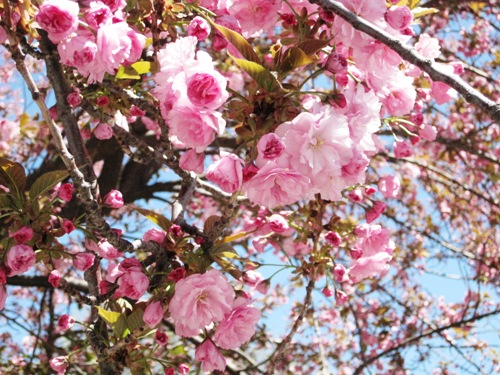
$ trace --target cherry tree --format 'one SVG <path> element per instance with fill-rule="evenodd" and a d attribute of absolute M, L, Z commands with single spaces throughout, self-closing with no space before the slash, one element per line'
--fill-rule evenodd
<path fill-rule="evenodd" d="M 208 372 L 236 374 L 492 373 L 500 369 L 498 350 L 499 279 L 500 74 L 498 6 L 495 1 L 383 0 L 195 0 L 3 1 L 0 14 L 0 40 L 2 47 L 0 126 L 0 343 L 2 373 L 184 374 Z"/>

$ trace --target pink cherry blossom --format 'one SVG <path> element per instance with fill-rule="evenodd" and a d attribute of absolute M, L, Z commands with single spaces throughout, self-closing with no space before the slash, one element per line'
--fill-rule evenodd
<path fill-rule="evenodd" d="M 219 323 L 215 332 L 214 339 L 218 346 L 224 349 L 236 349 L 251 338 L 255 332 L 255 326 L 260 318 L 260 311 L 255 307 L 247 305 L 247 301 L 243 298 L 239 298 L 234 301 L 233 310 L 227 315 L 226 315 L 223 321 Z"/>
<path fill-rule="evenodd" d="M 83 98 L 81 94 L 79 89 L 75 89 L 74 91 L 68 94 L 66 99 L 68 104 L 72 107 L 74 108 L 79 106 L 81 103 Z"/>
<path fill-rule="evenodd" d="M 66 0 L 46 0 L 40 7 L 38 12 L 35 16 L 35 20 L 37 21 L 41 28 L 47 31 L 49 39 L 54 43 L 58 43 L 63 39 L 67 37 L 72 33 L 76 31 L 78 27 L 78 19 L 79 7 L 77 2 Z"/>
<path fill-rule="evenodd" d="M 211 29 L 209 23 L 203 18 L 199 16 L 195 16 L 191 21 L 188 26 L 187 31 L 188 35 L 196 37 L 199 41 L 202 40 L 206 39 L 210 33 Z"/>
<path fill-rule="evenodd" d="M 374 201 L 373 207 L 366 212 L 366 221 L 368 224 L 374 221 L 375 220 L 385 211 L 386 205 L 385 203 L 380 201 L 376 201 L 375 203 Z"/>
<path fill-rule="evenodd" d="M 143 296 L 149 286 L 149 278 L 140 270 L 132 270 L 125 273 L 118 278 L 118 284 L 119 286 L 115 294 L 116 297 L 120 297 L 125 296 L 132 299 L 136 300 Z"/>
<path fill-rule="evenodd" d="M 97 139 L 102 140 L 107 140 L 113 137 L 113 131 L 111 127 L 107 124 L 103 123 L 99 123 L 97 127 L 94 130 L 94 135 Z"/>
<path fill-rule="evenodd" d="M 337 290 L 335 294 L 336 302 L 337 306 L 342 306 L 348 301 L 348 297 L 345 292 L 338 290 Z"/>
<path fill-rule="evenodd" d="M 248 270 L 243 273 L 242 279 L 245 284 L 253 288 L 254 288 L 260 283 L 263 281 L 263 277 L 259 272 L 252 270 Z"/>
<path fill-rule="evenodd" d="M 276 159 L 282 155 L 285 150 L 285 146 L 281 140 L 279 136 L 274 133 L 267 133 L 260 138 L 257 144 L 258 155 L 257 162 L 257 166 L 263 166 L 267 161 L 271 161 Z"/>
<path fill-rule="evenodd" d="M 143 317 L 144 322 L 151 328 L 153 328 L 162 321 L 163 317 L 164 314 L 162 305 L 160 301 L 154 301 L 150 303 L 149 303 L 144 312 Z"/>
<path fill-rule="evenodd" d="M 343 54 L 333 53 L 328 56 L 328 57 L 325 63 L 325 68 L 330 72 L 334 74 L 341 73 L 343 73 L 347 71 L 348 63 L 346 58 Z"/>
<path fill-rule="evenodd" d="M 208 168 L 206 174 L 206 178 L 210 181 L 215 183 L 224 191 L 228 193 L 233 193 L 237 191 L 241 188 L 243 179 L 242 172 L 244 162 L 237 155 L 224 153 L 222 157 Z"/>
<path fill-rule="evenodd" d="M 339 282 L 343 282 L 346 274 L 346 268 L 341 264 L 336 264 L 333 269 L 333 274 L 335 281 Z"/>
<path fill-rule="evenodd" d="M 104 197 L 103 202 L 104 204 L 112 208 L 121 208 L 124 204 L 123 197 L 121 192 L 115 189 L 113 189 Z"/>
<path fill-rule="evenodd" d="M 100 1 L 93 1 L 89 3 L 90 7 L 85 11 L 85 20 L 90 27 L 97 29 L 105 24 L 112 23 L 113 13 L 112 15 L 111 9 L 107 5 Z"/>
<path fill-rule="evenodd" d="M 268 208 L 273 208 L 294 203 L 300 199 L 306 197 L 309 189 L 310 182 L 309 178 L 289 168 L 283 168 L 272 162 L 268 162 L 264 167 L 259 170 L 255 176 L 242 186 L 249 200 L 257 204 L 262 205 Z"/>
<path fill-rule="evenodd" d="M 385 198 L 395 198 L 398 196 L 400 187 L 400 181 L 398 177 L 397 176 L 387 175 L 388 176 L 384 176 L 379 180 L 378 185 L 379 190 Z"/>
<path fill-rule="evenodd" d="M 85 243 L 86 248 L 93 251 L 103 258 L 110 260 L 115 259 L 121 255 L 121 253 L 105 239 L 101 239 L 98 243 L 92 240 L 86 240 Z"/>
<path fill-rule="evenodd" d="M 435 140 L 437 135 L 437 128 L 431 125 L 424 125 L 422 129 L 420 129 L 418 133 L 420 137 L 428 141 L 433 141 Z"/>
<path fill-rule="evenodd" d="M 165 332 L 160 329 L 158 329 L 155 334 L 155 341 L 158 345 L 162 346 L 166 346 L 168 343 L 168 336 Z"/>
<path fill-rule="evenodd" d="M 32 248 L 26 245 L 14 245 L 8 250 L 5 262 L 6 267 L 9 271 L 7 276 L 13 276 L 21 274 L 26 272 L 34 265 L 36 260 L 35 253 Z"/>
<path fill-rule="evenodd" d="M 371 256 L 364 256 L 355 261 L 353 265 L 349 268 L 349 277 L 353 282 L 357 282 L 363 279 L 370 277 L 374 277 L 382 274 L 388 270 L 389 268 L 388 262 L 392 259 L 391 255 L 385 252 L 381 252 Z"/>
<path fill-rule="evenodd" d="M 325 238 L 328 243 L 333 246 L 336 247 L 340 245 L 342 241 L 342 237 L 336 232 L 332 231 L 330 231 L 326 233 Z"/>
<path fill-rule="evenodd" d="M 282 215 L 278 214 L 272 214 L 267 220 L 270 229 L 276 233 L 281 233 L 289 229 L 289 225 L 288 222 Z"/>
<path fill-rule="evenodd" d="M 397 159 L 398 158 L 404 158 L 411 157 L 412 155 L 412 150 L 411 146 L 408 142 L 404 141 L 398 141 L 394 143 L 394 153 Z"/>
<path fill-rule="evenodd" d="M 159 244 L 162 244 L 166 236 L 166 232 L 162 230 L 159 230 L 155 228 L 151 228 L 142 236 L 143 241 L 153 241 Z"/>
<path fill-rule="evenodd" d="M 233 289 L 224 276 L 218 270 L 212 269 L 203 274 L 195 274 L 188 277 L 177 282 L 174 295 L 169 305 L 170 314 L 174 321 L 175 325 L 176 334 L 185 337 L 192 337 L 198 334 L 201 329 L 213 322 L 217 323 L 224 319 L 224 316 L 231 311 L 234 297 L 234 293 Z"/>
<path fill-rule="evenodd" d="M 177 282 L 185 277 L 186 273 L 186 271 L 184 267 L 179 267 L 175 269 L 171 271 L 172 272 L 168 275 L 168 279 L 173 281 L 176 282 Z"/>
<path fill-rule="evenodd" d="M 186 80 L 187 90 L 187 95 L 190 101 L 195 106 L 215 110 L 221 106 L 229 96 L 226 90 L 227 82 L 225 78 L 221 74 L 214 70 L 209 72 L 200 72 L 192 75 Z"/>
<path fill-rule="evenodd" d="M 272 28 L 275 26 L 278 19 L 277 14 L 281 7 L 281 1 L 275 0 L 247 0 L 243 1 L 231 0 L 226 0 L 226 9 L 229 14 L 237 19 L 243 31 L 243 36 L 247 37 L 264 32 L 272 33 Z"/>
<path fill-rule="evenodd" d="M 226 366 L 226 361 L 224 357 L 218 350 L 211 340 L 205 340 L 196 350 L 195 355 L 195 359 L 202 362 L 202 367 L 203 371 L 212 371 L 216 370 L 223 371 Z"/>
<path fill-rule="evenodd" d="M 326 297 L 331 297 L 335 293 L 334 289 L 330 288 L 332 287 L 326 286 L 325 287 L 322 291 L 322 294 Z"/>
<path fill-rule="evenodd" d="M 390 26 L 395 29 L 399 30 L 403 30 L 410 26 L 413 20 L 413 16 L 410 9 L 406 6 L 392 6 L 385 12 L 385 19 Z"/>
<path fill-rule="evenodd" d="M 85 271 L 90 268 L 93 264 L 94 263 L 95 255 L 91 253 L 84 252 L 80 252 L 80 253 L 75 254 L 73 258 L 73 264 L 75 268 L 81 271 Z"/>

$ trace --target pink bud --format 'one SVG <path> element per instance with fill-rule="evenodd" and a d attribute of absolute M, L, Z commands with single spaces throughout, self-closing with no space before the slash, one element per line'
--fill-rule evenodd
<path fill-rule="evenodd" d="M 412 149 L 409 143 L 405 141 L 396 141 L 394 145 L 394 151 L 396 158 L 404 158 L 412 156 Z"/>
<path fill-rule="evenodd" d="M 337 290 L 336 293 L 335 297 L 336 299 L 336 303 L 338 306 L 342 306 L 343 305 L 348 301 L 348 297 L 343 291 Z"/>
<path fill-rule="evenodd" d="M 265 295 L 266 294 L 267 294 L 271 285 L 271 283 L 269 279 L 267 279 L 257 284 L 256 290 L 260 293 Z"/>
<path fill-rule="evenodd" d="M 362 257 L 363 253 L 363 250 L 361 248 L 355 247 L 351 249 L 350 248 L 350 253 L 352 258 L 355 260 L 356 260 Z"/>
<path fill-rule="evenodd" d="M 359 189 L 355 189 L 350 191 L 347 193 L 347 198 L 353 202 L 359 203 L 360 202 L 363 200 L 363 194 L 361 190 Z"/>
<path fill-rule="evenodd" d="M 162 346 L 166 346 L 168 343 L 168 335 L 164 332 L 162 330 L 158 329 L 156 332 L 155 336 L 155 340 L 158 345 Z M 167 373 L 166 371 L 165 374 Z"/>
<path fill-rule="evenodd" d="M 14 238 L 15 241 L 19 244 L 23 244 L 31 240 L 33 236 L 33 230 L 29 227 L 22 227 L 14 233 L 10 234 L 9 233 L 9 237 Z"/>
<path fill-rule="evenodd" d="M 67 202 L 71 201 L 74 188 L 72 184 L 70 183 L 66 183 L 61 185 L 58 191 L 58 197 L 63 200 Z"/>
<path fill-rule="evenodd" d="M 146 112 L 135 105 L 133 105 L 130 110 L 130 114 L 133 116 L 144 116 Z"/>
<path fill-rule="evenodd" d="M 61 275 L 59 271 L 58 270 L 54 270 L 49 274 L 48 279 L 49 283 L 55 288 L 57 288 L 61 279 Z"/>
<path fill-rule="evenodd" d="M 152 228 L 146 232 L 143 236 L 142 238 L 145 242 L 149 241 L 153 241 L 159 244 L 162 244 L 166 236 L 166 232 L 162 230 L 159 230 L 155 228 Z"/>
<path fill-rule="evenodd" d="M 435 140 L 437 135 L 437 131 L 435 127 L 431 125 L 424 125 L 422 129 L 419 130 L 419 136 L 424 139 L 428 141 L 433 141 Z"/>
<path fill-rule="evenodd" d="M 82 252 L 75 254 L 73 258 L 73 264 L 75 268 L 81 271 L 85 271 L 91 267 L 93 265 L 95 257 L 94 254 L 85 252 Z"/>
<path fill-rule="evenodd" d="M 204 170 L 204 153 L 197 153 L 194 149 L 190 149 L 181 155 L 179 159 L 179 166 L 183 169 L 187 171 L 192 171 L 198 174 L 202 174 Z"/>
<path fill-rule="evenodd" d="M 178 238 L 182 237 L 183 233 L 183 232 L 180 226 L 176 224 L 173 224 L 169 229 L 169 233 L 173 235 L 174 237 Z"/>
<path fill-rule="evenodd" d="M 79 106 L 81 103 L 83 98 L 81 94 L 79 89 L 76 89 L 76 90 L 72 92 L 69 94 L 68 95 L 66 99 L 68 104 L 72 107 L 74 108 Z"/>
<path fill-rule="evenodd" d="M 342 282 L 346 273 L 346 270 L 344 266 L 340 264 L 336 264 L 333 269 L 333 273 L 335 281 L 340 282 Z"/>
<path fill-rule="evenodd" d="M 384 212 L 386 207 L 385 203 L 378 201 L 373 204 L 373 206 L 370 210 L 366 212 L 366 222 L 369 224 L 375 220 Z"/>
<path fill-rule="evenodd" d="M 187 31 L 189 36 L 195 36 L 198 40 L 198 41 L 206 39 L 209 36 L 211 29 L 209 24 L 204 18 L 197 16 L 193 18 L 188 26 Z"/>
<path fill-rule="evenodd" d="M 74 318 L 67 314 L 63 314 L 58 320 L 58 327 L 63 331 L 65 331 L 69 329 L 73 326 L 75 322 Z"/>
<path fill-rule="evenodd" d="M 335 247 L 336 247 L 340 245 L 342 241 L 342 238 L 337 232 L 329 231 L 325 236 L 326 241 L 331 245 Z"/>
<path fill-rule="evenodd" d="M 105 95 L 101 95 L 103 96 L 98 97 L 97 101 L 97 105 L 101 107 L 106 106 L 110 103 L 109 98 Z"/>
<path fill-rule="evenodd" d="M 57 372 L 58 375 L 64 374 L 69 364 L 68 363 L 67 357 L 63 356 L 57 356 L 59 357 L 52 358 L 49 362 L 50 366 L 53 370 Z"/>
<path fill-rule="evenodd" d="M 334 294 L 334 290 L 330 287 L 329 286 L 325 286 L 325 287 L 322 291 L 322 292 L 326 297 L 330 297 Z"/>
<path fill-rule="evenodd" d="M 62 223 L 62 227 L 65 233 L 68 234 L 72 232 L 75 228 L 75 227 L 72 221 L 68 219 L 63 219 Z"/>
<path fill-rule="evenodd" d="M 144 312 L 143 319 L 146 324 L 151 328 L 153 328 L 162 321 L 164 314 L 163 308 L 160 301 L 154 301 L 147 306 Z"/>
<path fill-rule="evenodd" d="M 186 273 L 186 271 L 184 267 L 179 267 L 175 269 L 169 274 L 168 279 L 173 281 L 176 282 L 177 282 L 185 277 Z"/>
<path fill-rule="evenodd" d="M 368 196 L 370 196 L 377 192 L 376 188 L 375 188 L 371 186 L 367 186 L 365 189 L 365 194 Z"/>
<path fill-rule="evenodd" d="M 110 207 L 115 209 L 120 208 L 124 205 L 123 197 L 120 191 L 116 190 L 117 189 L 112 189 L 104 198 L 104 204 Z"/>
<path fill-rule="evenodd" d="M 268 219 L 268 223 L 271 230 L 276 233 L 281 233 L 289 229 L 289 225 L 287 220 L 281 215 L 277 214 L 272 214 Z"/>
<path fill-rule="evenodd" d="M 242 278 L 244 283 L 249 286 L 253 288 L 257 287 L 257 285 L 263 281 L 263 277 L 262 276 L 259 272 L 251 270 L 247 270 L 249 271 L 244 272 Z"/>

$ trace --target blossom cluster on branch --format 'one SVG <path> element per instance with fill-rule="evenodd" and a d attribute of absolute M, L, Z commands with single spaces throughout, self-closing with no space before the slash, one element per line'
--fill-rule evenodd
<path fill-rule="evenodd" d="M 359 374 L 372 365 L 381 373 L 405 373 L 412 365 L 406 348 L 428 339 L 424 359 L 438 339 L 463 358 L 463 368 L 477 369 L 476 356 L 482 356 L 493 371 L 500 364 L 473 325 L 498 316 L 500 308 L 491 295 L 498 284 L 500 148 L 498 51 L 489 50 L 484 30 L 498 29 L 492 16 L 493 2 L 476 2 L 465 9 L 462 4 L 443 5 L 441 1 L 329 0 L 167 0 L 43 0 L 7 2 L 0 6 L 0 35 L 5 63 L 0 75 L 6 84 L 14 82 L 11 71 L 17 70 L 38 110 L 20 109 L 14 95 L 0 85 L 0 92 L 13 98 L 0 106 L 0 318 L 27 331 L 26 353 L 0 361 L 7 374 L 24 368 L 26 373 L 123 373 L 187 374 L 191 370 L 236 374 L 319 373 Z M 435 302 L 420 283 L 422 273 L 447 277 L 445 261 L 463 262 L 466 293 L 458 303 Z M 485 17 L 472 34 L 461 35 L 459 48 L 443 39 L 443 30 L 454 22 L 453 13 Z M 290 327 L 277 335 L 270 317 L 275 309 L 289 307 Z M 6 353 L 17 353 L 16 337 L 3 332 Z M 459 59 L 472 56 L 492 74 Z M 434 371 L 443 374 L 455 364 L 442 362 Z"/>

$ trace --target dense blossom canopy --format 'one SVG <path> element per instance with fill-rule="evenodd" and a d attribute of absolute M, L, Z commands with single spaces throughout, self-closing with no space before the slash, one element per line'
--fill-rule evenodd
<path fill-rule="evenodd" d="M 0 142 L 0 373 L 182 374 L 206 372 L 237 374 L 320 374 L 492 373 L 500 370 L 495 334 L 499 329 L 500 105 L 499 9 L 495 1 L 385 0 L 35 0 L 3 2 L 0 6 L 1 79 Z"/>

